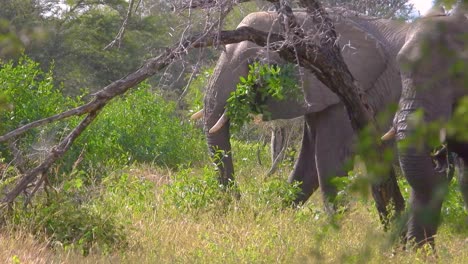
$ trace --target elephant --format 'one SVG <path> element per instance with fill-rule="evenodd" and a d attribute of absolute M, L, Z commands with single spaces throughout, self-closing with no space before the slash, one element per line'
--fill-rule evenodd
<path fill-rule="evenodd" d="M 331 181 L 331 177 L 348 175 L 344 165 L 351 157 L 355 135 L 345 108 L 337 96 L 316 78 L 311 72 L 302 68 L 301 83 L 304 94 L 304 101 L 288 99 L 281 101 L 266 99 L 267 110 L 271 119 L 289 119 L 303 116 L 304 121 L 303 136 L 300 152 L 293 169 L 288 179 L 289 182 L 300 182 L 301 191 L 295 202 L 299 204 L 305 202 L 317 188 L 321 188 L 326 211 L 334 211 L 334 202 L 337 192 L 335 185 Z M 395 56 L 403 45 L 408 25 L 403 21 L 371 18 L 351 12 L 340 10 L 329 12 L 333 19 L 344 59 L 352 74 L 362 87 L 368 96 L 370 105 L 378 112 L 384 110 L 391 103 L 397 103 L 401 93 L 401 82 Z M 256 60 L 268 61 L 272 63 L 283 63 L 278 54 L 248 41 L 227 45 L 218 60 L 212 76 L 208 82 L 204 100 L 204 109 L 193 116 L 204 118 L 204 130 L 211 154 L 222 153 L 216 163 L 220 174 L 220 182 L 224 185 L 232 184 L 234 180 L 234 172 L 230 141 L 229 120 L 225 113 L 226 102 L 231 92 L 235 90 L 240 77 L 247 75 L 249 62 Z M 237 27 L 248 26 L 258 30 L 279 32 L 281 28 L 276 12 L 255 12 L 246 16 Z M 294 11 L 298 23 L 307 31 L 318 26 L 308 16 L 306 12 Z M 404 207 L 404 201 L 398 188 L 394 202 L 399 211 Z M 385 123 L 390 126 L 391 118 Z"/>
<path fill-rule="evenodd" d="M 397 55 L 397 61 L 401 71 L 402 93 L 397 112 L 394 118 L 393 127 L 387 134 L 392 134 L 396 137 L 398 157 L 401 169 L 411 188 L 410 206 L 406 238 L 418 246 L 425 245 L 435 246 L 434 237 L 436 233 L 440 219 L 440 212 L 448 180 L 445 172 L 438 170 L 431 157 L 432 148 L 429 139 L 435 136 L 429 133 L 422 138 L 417 130 L 428 124 L 443 124 L 451 119 L 454 109 L 461 97 L 468 94 L 468 29 L 467 4 L 465 3 L 460 2 L 450 15 L 435 12 L 425 16 L 413 22 L 405 37 L 405 43 Z M 464 163 L 468 165 L 468 143 L 449 135 L 445 140 L 449 151 L 457 153 Z M 460 186 L 466 204 L 468 200 L 468 179 L 466 168 L 460 179 Z M 453 65 L 465 65 L 464 69 L 453 72 Z"/>

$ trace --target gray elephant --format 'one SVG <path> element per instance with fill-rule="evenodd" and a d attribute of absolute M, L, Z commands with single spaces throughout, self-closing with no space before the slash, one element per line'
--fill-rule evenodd
<path fill-rule="evenodd" d="M 306 201 L 315 190 L 320 187 L 326 204 L 331 204 L 336 194 L 336 188 L 329 180 L 334 176 L 347 174 L 344 164 L 351 156 L 354 133 L 346 111 L 340 99 L 306 70 L 301 77 L 305 100 L 301 102 L 290 100 L 281 101 L 267 100 L 267 109 L 271 114 L 271 119 L 287 119 L 303 116 L 305 121 L 301 150 L 293 170 L 289 178 L 290 182 L 301 181 L 301 193 L 296 202 Z M 332 14 L 344 58 L 351 72 L 368 94 L 370 105 L 379 112 L 384 109 L 391 103 L 397 103 L 401 93 L 401 85 L 399 73 L 396 63 L 396 56 L 404 42 L 404 38 L 408 27 L 404 22 L 384 19 L 367 18 L 354 13 L 340 11 Z M 208 144 L 212 153 L 223 152 L 218 163 L 221 183 L 227 185 L 233 181 L 233 168 L 229 128 L 229 121 L 225 113 L 226 101 L 238 82 L 240 76 L 246 76 L 248 72 L 248 62 L 254 59 L 267 60 L 276 63 L 281 61 L 278 55 L 247 41 L 228 45 L 218 61 L 211 79 L 209 81 L 204 101 L 204 110 L 196 115 L 204 117 L 204 127 Z M 238 27 L 248 26 L 265 31 L 279 32 L 280 28 L 275 12 L 258 12 L 247 15 Z M 317 26 L 304 12 L 295 12 L 296 18 L 306 31 Z M 400 210 L 405 204 L 398 189 L 399 196 L 395 202 Z"/>
<path fill-rule="evenodd" d="M 453 65 L 468 65 L 468 22 L 466 5 L 460 4 L 450 16 L 438 13 L 433 13 L 414 22 L 407 34 L 405 43 L 398 55 L 397 59 L 401 69 L 401 75 L 403 88 L 398 110 L 394 120 L 394 127 L 389 134 L 396 132 L 399 160 L 403 173 L 412 188 L 407 238 L 414 241 L 420 245 L 427 243 L 434 246 L 434 236 L 437 230 L 444 193 L 448 180 L 445 173 L 436 169 L 431 158 L 432 147 L 428 143 L 428 138 L 423 138 L 423 144 L 420 144 L 421 138 L 418 133 L 418 129 L 424 125 L 435 121 L 444 123 L 450 119 L 454 108 L 461 97 L 468 94 L 468 69 L 454 71 Z M 447 141 L 449 150 L 458 153 L 467 165 L 468 159 L 468 144 L 449 137 Z M 464 196 L 468 201 L 468 181 L 466 171 L 460 181 Z M 417 109 L 422 109 L 422 115 Z"/>

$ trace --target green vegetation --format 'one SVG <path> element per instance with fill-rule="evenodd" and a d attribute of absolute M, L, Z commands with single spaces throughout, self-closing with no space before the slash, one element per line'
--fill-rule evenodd
<path fill-rule="evenodd" d="M 117 99 L 104 109 L 95 123 L 84 133 L 66 156 L 62 164 L 66 170 L 70 170 L 78 159 L 84 159 L 79 168 L 86 171 L 93 167 L 114 164 L 130 164 L 134 162 L 151 162 L 163 166 L 168 166 L 174 168 L 182 164 L 188 164 L 205 159 L 205 145 L 201 140 L 202 134 L 187 122 L 181 122 L 176 114 L 175 104 L 164 100 L 158 93 L 150 91 L 149 85 L 144 83 L 132 91 L 125 97 Z M 1 86 L 0 95 L 12 110 L 0 112 L 0 119 L 2 123 L 0 129 L 1 135 L 29 122 L 53 115 L 78 104 L 81 99 L 64 96 L 60 90 L 55 88 L 52 70 L 44 73 L 36 63 L 24 55 L 16 65 L 12 62 L 1 65 L 0 72 L 0 82 Z M 74 117 L 70 122 L 62 122 L 46 126 L 41 129 L 33 130 L 21 139 L 19 146 L 21 151 L 28 152 L 31 145 L 36 149 L 37 155 L 42 155 L 80 120 Z M 1 147 L 0 152 L 3 157 L 12 157 L 11 148 Z"/>
<path fill-rule="evenodd" d="M 219 188 L 216 171 L 208 165 L 206 146 L 201 131 L 187 121 L 187 113 L 169 100 L 174 94 L 163 89 L 168 83 L 183 88 L 175 75 L 186 73 L 179 64 L 104 107 L 95 123 L 80 136 L 66 156 L 48 172 L 45 186 L 38 189 L 31 202 L 22 195 L 1 218 L 0 237 L 0 263 L 279 263 L 422 263 L 428 261 L 468 263 L 466 214 L 455 182 L 451 184 L 443 210 L 443 223 L 437 239 L 438 259 L 426 251 L 403 251 L 395 241 L 396 231 L 384 233 L 368 193 L 365 168 L 356 167 L 349 178 L 336 178 L 344 209 L 331 219 L 323 210 L 318 191 L 302 208 L 291 208 L 291 201 L 299 189 L 285 182 L 293 164 L 285 160 L 274 175 L 266 177 L 269 166 L 269 148 L 255 138 L 242 135 L 232 142 L 236 174 L 240 195 L 239 200 Z M 149 8 L 135 13 L 130 20 L 120 49 L 102 50 L 115 36 L 126 12 L 127 0 L 84 1 L 68 0 L 69 5 L 80 4 L 75 11 L 59 16 L 50 7 L 57 1 L 13 0 L 0 0 L 0 67 L 0 134 L 32 121 L 58 113 L 88 99 L 82 92 L 99 88 L 137 68 L 142 60 L 168 45 L 182 28 L 171 14 L 169 1 L 140 1 Z M 252 65 L 250 75 L 242 80 L 232 98 L 231 118 L 238 118 L 239 126 L 248 119 L 249 113 L 268 115 L 262 108 L 265 98 L 271 96 L 280 99 L 298 94 L 291 68 L 257 64 Z M 44 154 L 79 122 L 78 117 L 32 130 L 14 144 L 27 159 L 23 167 L 32 167 L 44 158 Z M 5 193 L 20 176 L 11 145 L 2 144 L 0 148 L 0 192 Z M 192 110 L 201 108 L 202 92 L 211 70 L 203 70 L 200 78 L 195 79 L 186 97 L 186 103 Z M 256 8 L 250 3 L 242 8 L 236 8 L 227 19 L 228 27 L 234 28 L 244 13 Z M 453 126 L 447 127 L 448 131 L 457 131 L 456 125 L 466 124 L 467 100 L 458 108 Z M 358 151 L 375 157 L 375 150 L 370 151 L 371 141 L 363 136 Z M 401 179 L 400 184 L 407 198 L 409 186 Z"/>
<path fill-rule="evenodd" d="M 227 100 L 227 113 L 230 119 L 230 122 L 233 129 L 239 131 L 240 127 L 252 119 L 251 114 L 260 114 L 264 116 L 264 119 L 268 120 L 270 114 L 266 109 L 267 99 L 274 100 L 282 100 L 288 98 L 293 100 L 302 94 L 294 75 L 295 71 L 294 65 L 290 64 L 286 64 L 281 66 L 277 65 L 263 64 L 256 62 L 249 65 L 249 71 L 246 78 L 240 76 L 240 81 L 235 89 Z"/>
<path fill-rule="evenodd" d="M 82 136 L 74 149 L 76 153 L 85 150 L 85 159 L 92 163 L 109 163 L 117 162 L 121 164 L 130 164 L 134 162 L 151 162 L 163 166 L 174 168 L 182 164 L 188 164 L 202 160 L 206 157 L 206 148 L 201 131 L 195 129 L 190 123 L 181 121 L 177 116 L 174 102 L 164 100 L 157 92 L 151 92 L 148 84 L 142 84 L 122 98 L 118 99 L 107 106 L 98 118 Z"/>
<path fill-rule="evenodd" d="M 343 262 L 360 263 L 366 261 L 384 263 L 396 262 L 409 263 L 431 260 L 434 256 L 426 251 L 408 252 L 401 251 L 396 241 L 397 227 L 388 233 L 384 232 L 367 191 L 368 182 L 360 176 L 367 173 L 364 167 L 357 166 L 349 178 L 337 178 L 336 183 L 340 191 L 339 198 L 343 208 L 332 219 L 323 211 L 319 192 L 300 208 L 291 208 L 291 202 L 298 190 L 297 186 L 288 185 L 285 180 L 292 166 L 287 160 L 281 165 L 277 174 L 267 177 L 269 149 L 260 142 L 253 143 L 243 140 L 233 140 L 232 145 L 240 198 L 221 190 L 217 180 L 217 172 L 202 162 L 206 155 L 204 139 L 199 131 L 180 119 L 175 113 L 175 104 L 166 101 L 145 82 L 125 97 L 119 98 L 105 108 L 96 122 L 83 135 L 61 163 L 54 167 L 43 190 L 38 191 L 33 201 L 19 199 L 2 219 L 0 259 L 5 263 L 18 263 L 59 261 L 67 263 L 82 262 L 104 262 L 110 259 L 119 262 L 167 263 L 180 262 L 211 263 L 220 261 L 229 263 L 276 262 L 286 263 L 311 262 Z M 4 63 L 0 71 L 3 83 L 2 95 L 7 106 L 1 114 L 5 131 L 30 120 L 55 113 L 64 107 L 76 105 L 78 99 L 64 96 L 55 88 L 52 73 L 42 72 L 36 62 L 24 56 L 18 63 Z M 452 183 L 443 210 L 443 224 L 437 240 L 439 260 L 450 262 L 467 262 L 468 256 L 464 250 L 467 235 L 466 216 L 456 184 Z M 19 174 L 14 168 L 1 163 L 2 190 L 8 189 Z M 47 126 L 48 131 L 64 131 L 78 120 Z M 31 136 L 24 139 L 34 141 L 44 131 L 32 130 Z M 407 198 L 409 186 L 401 179 L 400 184 Z M 2 152 L 2 160 L 8 160 L 9 151 Z M 365 151 L 367 141 L 363 140 L 359 151 Z M 39 247 L 40 253 L 31 255 Z M 258 159 L 266 161 L 259 165 Z"/>
<path fill-rule="evenodd" d="M 115 261 L 119 262 L 160 263 L 186 262 L 197 263 L 264 263 L 269 262 L 292 263 L 316 262 L 335 263 L 395 263 L 422 263 L 429 260 L 434 260 L 434 256 L 424 251 L 412 252 L 403 252 L 393 240 L 393 234 L 383 232 L 371 200 L 351 192 L 347 192 L 347 208 L 331 220 L 322 209 L 319 192 L 303 207 L 296 210 L 285 206 L 283 197 L 294 191 L 294 187 L 284 184 L 288 170 L 269 178 L 265 176 L 268 166 L 260 166 L 255 160 L 250 160 L 251 150 L 255 146 L 235 141 L 234 146 L 241 198 L 237 200 L 219 190 L 212 170 L 205 167 L 195 167 L 176 172 L 151 165 L 133 165 L 122 169 L 108 168 L 108 174 L 102 182 L 94 180 L 92 184 L 84 186 L 73 175 L 47 197 L 44 193 L 34 201 L 34 206 L 24 209 L 19 203 L 12 211 L 13 217 L 1 233 L 3 243 L 0 256 L 10 263 L 15 255 L 23 263 L 40 260 L 56 259 L 66 263 Z M 468 259 L 465 249 L 468 230 L 464 222 L 466 217 L 457 194 L 446 201 L 443 211 L 444 219 L 438 238 L 438 260 L 453 263 L 465 263 Z M 34 255 L 30 253 L 35 248 L 43 248 L 40 254 Z M 262 148 L 261 157 L 267 159 L 268 149 Z M 407 190 L 407 186 L 401 181 L 402 190 Z M 17 243 L 15 237 L 27 242 Z M 104 175 L 93 175 L 98 179 Z"/>
<path fill-rule="evenodd" d="M 38 63 L 23 55 L 16 64 L 12 61 L 0 64 L 0 96 L 4 101 L 2 106 L 8 109 L 0 112 L 0 132 L 2 135 L 18 127 L 39 119 L 53 115 L 76 105 L 80 100 L 64 96 L 60 90 L 54 84 L 52 69 L 46 72 L 41 70 Z M 36 153 L 41 152 L 40 149 L 49 147 L 51 142 L 57 141 L 62 134 L 67 128 L 66 124 L 61 123 L 44 127 L 40 130 L 34 130 L 29 132 L 16 143 L 17 147 L 22 151 L 27 151 L 33 145 Z M 6 148 L 3 144 L 0 148 L 1 157 L 12 157 L 12 151 L 11 147 Z"/>

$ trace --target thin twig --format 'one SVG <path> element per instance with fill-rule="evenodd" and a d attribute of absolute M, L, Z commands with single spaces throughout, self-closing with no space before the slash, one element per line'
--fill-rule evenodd
<path fill-rule="evenodd" d="M 102 49 L 105 50 L 106 50 L 115 46 L 116 42 L 119 49 L 121 47 L 121 43 L 123 39 L 128 22 L 131 16 L 134 3 L 134 0 L 130 0 L 129 5 L 126 16 L 116 36 L 107 46 Z"/>

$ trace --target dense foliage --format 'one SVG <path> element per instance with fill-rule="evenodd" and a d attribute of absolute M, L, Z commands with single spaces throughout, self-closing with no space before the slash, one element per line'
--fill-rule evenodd
<path fill-rule="evenodd" d="M 65 158 L 63 163 L 64 167 L 70 169 L 81 154 L 86 160 L 80 165 L 87 165 L 83 168 L 104 166 L 108 164 L 118 164 L 123 165 L 135 162 L 150 162 L 175 168 L 181 164 L 187 164 L 201 160 L 205 155 L 205 147 L 201 140 L 201 133 L 188 123 L 179 121 L 174 103 L 166 101 L 156 92 L 151 91 L 148 84 L 142 84 L 126 97 L 118 99 L 104 109 L 96 122 L 84 133 Z M 0 131 L 3 134 L 26 123 L 56 114 L 79 103 L 80 99 L 64 96 L 61 90 L 54 86 L 52 71 L 44 72 L 40 69 L 39 64 L 24 56 L 16 64 L 12 62 L 3 64 L 0 69 L 0 81 L 1 87 L 0 94 L 4 99 L 4 107 L 10 107 L 0 113 L 0 117 L 2 124 Z M 28 155 L 30 162 L 34 163 L 40 160 L 61 137 L 70 127 L 78 122 L 79 118 L 74 118 L 69 122 L 61 122 L 28 132 L 26 137 L 21 138 L 19 146 L 21 153 L 31 153 L 30 147 L 33 146 L 33 155 Z M 2 157 L 12 160 L 11 148 L 2 147 Z"/>
<path fill-rule="evenodd" d="M 56 114 L 77 104 L 79 100 L 63 96 L 61 90 L 55 87 L 52 71 L 43 72 L 40 68 L 38 63 L 23 55 L 16 64 L 12 61 L 0 64 L 0 96 L 4 98 L 3 107 L 8 109 L 0 112 L 0 123 L 1 121 L 0 133 L 4 134 L 20 126 L 42 118 Z M 46 126 L 39 130 L 34 130 L 29 132 L 16 143 L 21 151 L 29 152 L 29 156 L 33 156 L 38 155 L 49 147 L 54 142 L 56 142 L 67 128 L 66 124 L 61 123 L 54 125 Z M 7 148 L 3 144 L 0 148 L 2 158 L 12 158 L 11 147 Z"/>
<path fill-rule="evenodd" d="M 263 119 L 267 120 L 271 119 L 270 114 L 266 109 L 267 105 L 267 100 L 275 100 L 279 101 L 285 99 L 294 100 L 302 94 L 298 84 L 297 78 L 295 78 L 295 72 L 296 68 L 292 64 L 278 65 L 263 64 L 255 62 L 249 66 L 249 70 L 248 74 L 245 78 L 241 76 L 235 91 L 233 91 L 227 101 L 227 114 L 230 118 L 230 122 L 234 130 L 239 130 L 241 126 L 252 118 L 251 114 L 259 114 L 263 115 Z"/>
<path fill-rule="evenodd" d="M 105 163 L 109 161 L 124 164 L 135 162 L 149 162 L 173 168 L 183 164 L 187 164 L 201 160 L 206 156 L 205 145 L 202 141 L 202 134 L 189 123 L 180 120 L 175 111 L 175 103 L 165 100 L 157 93 L 151 92 L 147 84 L 143 84 L 123 98 L 119 98 L 106 107 L 95 122 L 83 135 L 75 149 L 85 148 L 85 157 L 91 164 L 100 161 Z"/>

